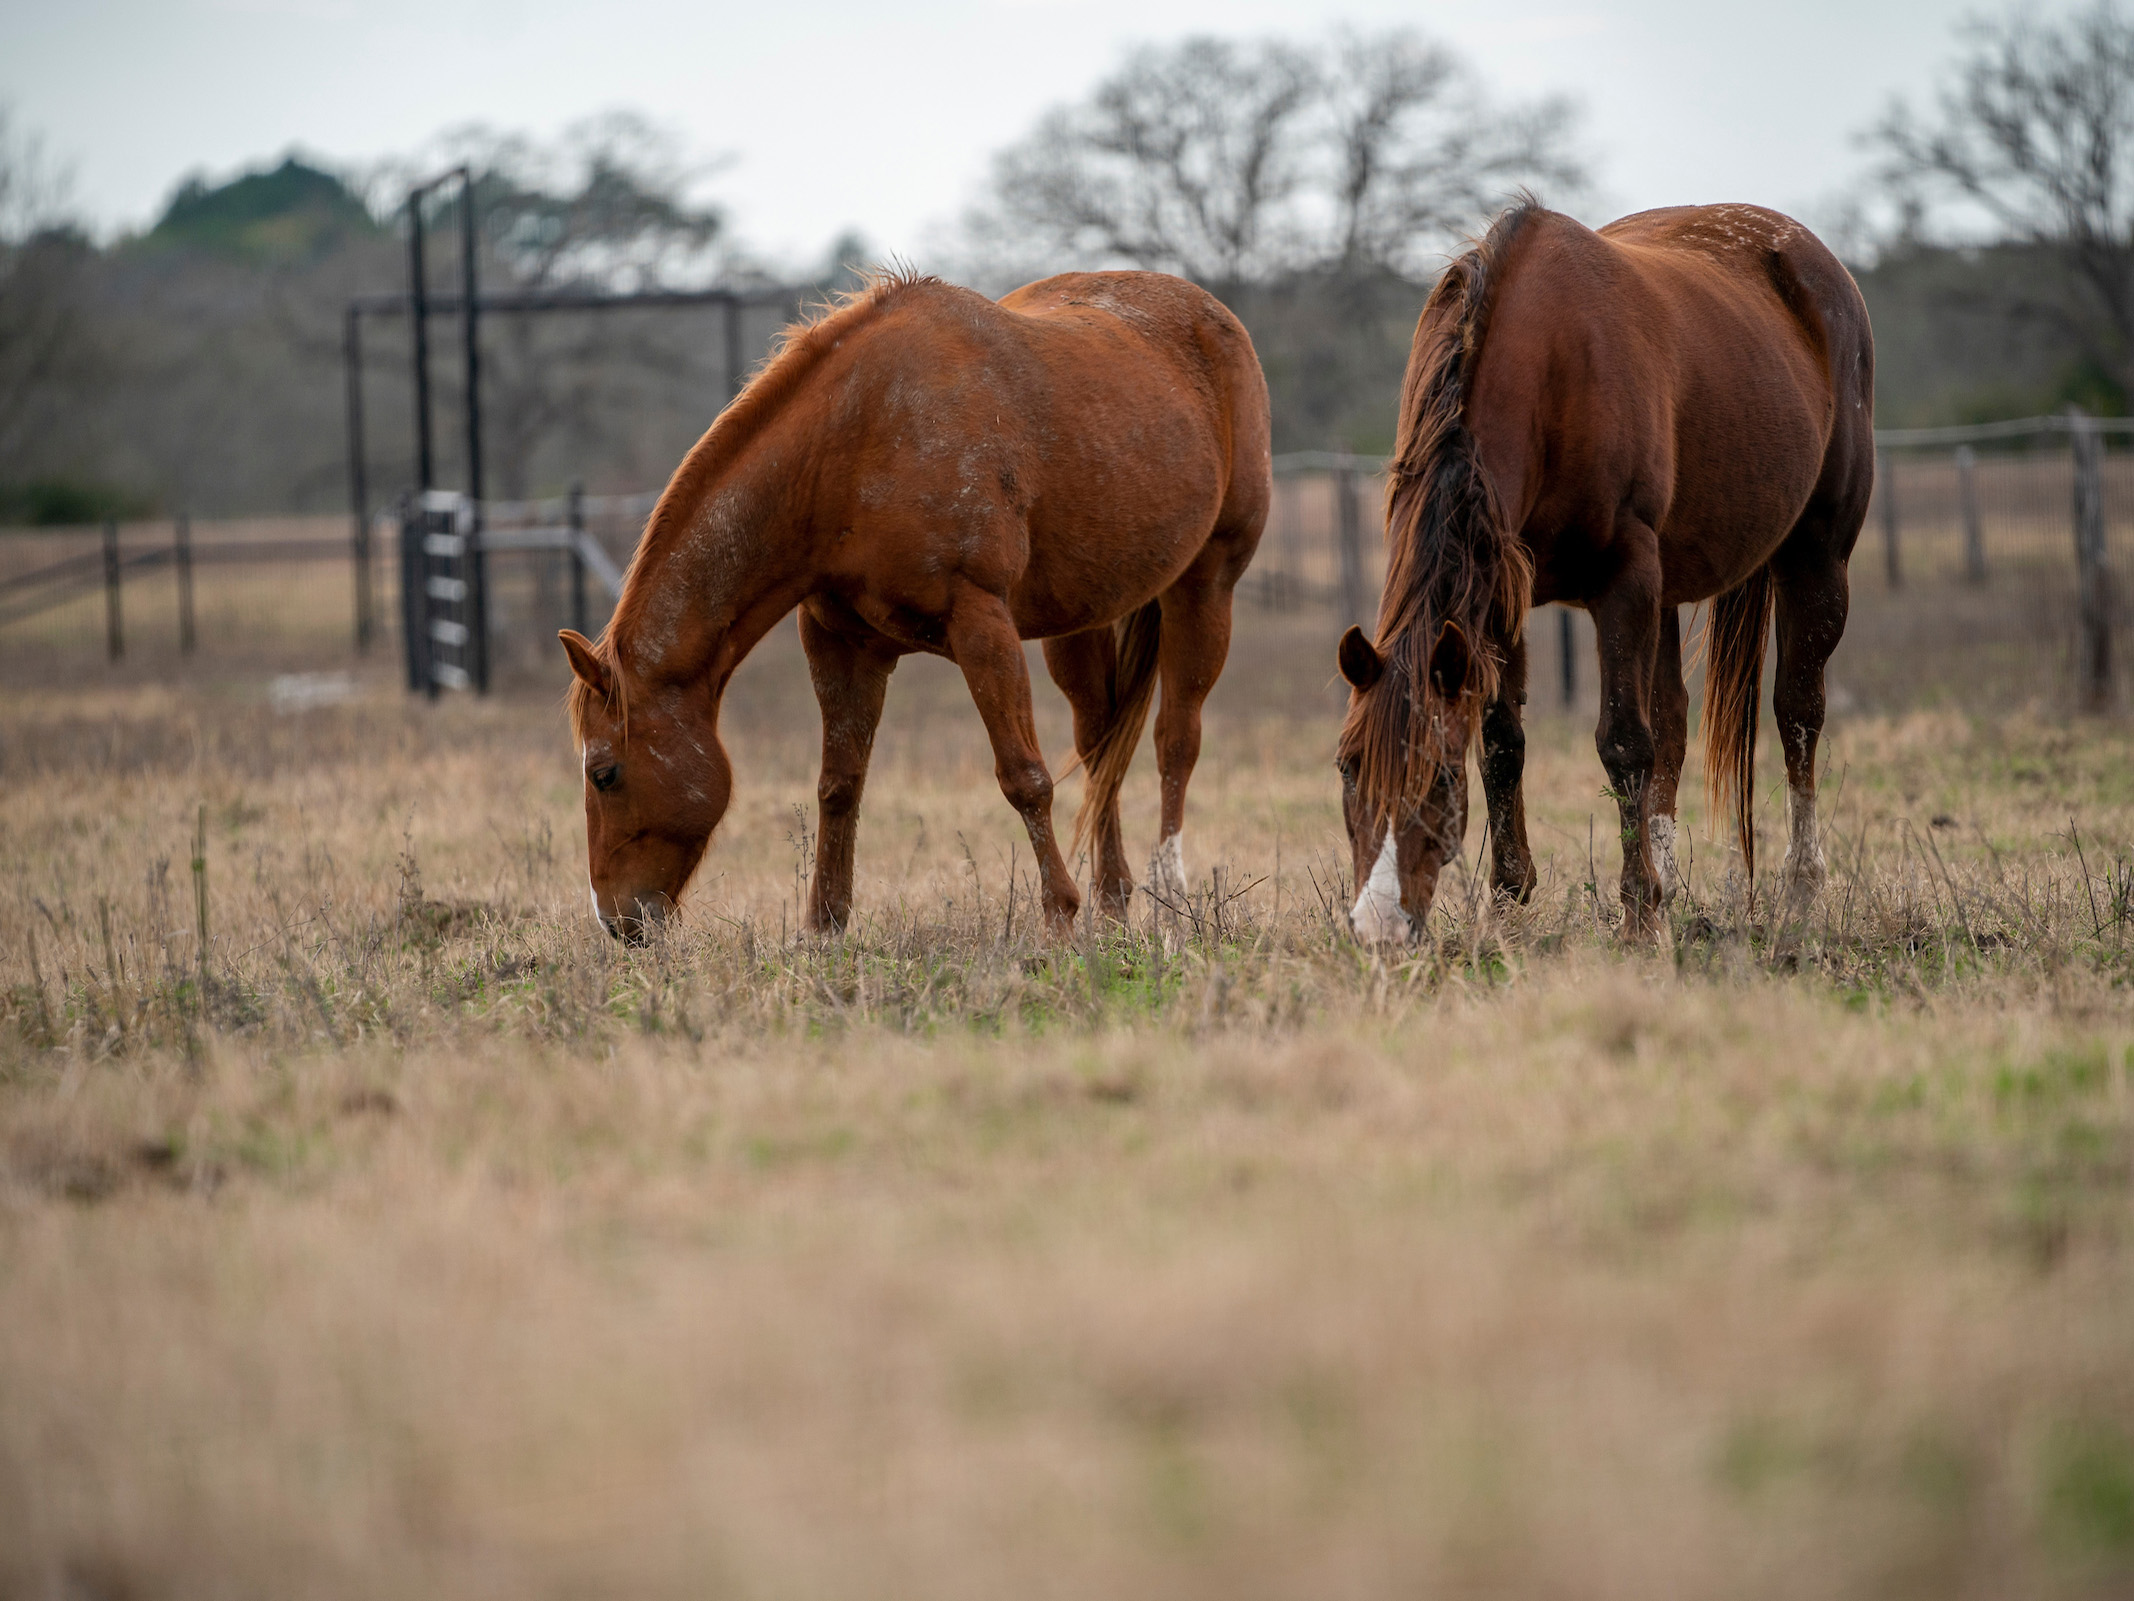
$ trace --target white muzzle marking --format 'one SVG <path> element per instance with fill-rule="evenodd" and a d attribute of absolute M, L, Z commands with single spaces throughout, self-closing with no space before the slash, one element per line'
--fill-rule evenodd
<path fill-rule="evenodd" d="M 1367 946 L 1382 947 L 1404 945 L 1413 937 L 1413 923 L 1402 907 L 1394 830 L 1389 826 L 1369 877 L 1350 913 L 1352 928 L 1358 939 Z"/>

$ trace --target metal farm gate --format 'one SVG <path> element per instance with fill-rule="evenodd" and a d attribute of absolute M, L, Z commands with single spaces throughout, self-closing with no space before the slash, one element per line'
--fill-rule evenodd
<path fill-rule="evenodd" d="M 587 528 L 587 498 L 576 488 L 561 502 L 479 504 L 461 493 L 434 490 L 407 500 L 399 524 L 405 662 L 409 689 L 434 696 L 447 689 L 488 692 L 496 627 L 499 611 L 546 628 L 560 610 L 580 633 L 594 630 L 592 585 L 603 591 L 603 613 L 621 593 L 622 568 Z M 543 596 L 544 580 L 559 565 L 567 576 L 567 596 Z M 499 606 L 500 589 L 525 591 L 528 604 Z M 652 497 L 631 497 L 641 519 Z M 562 511 L 562 522 L 540 522 L 540 513 Z"/>

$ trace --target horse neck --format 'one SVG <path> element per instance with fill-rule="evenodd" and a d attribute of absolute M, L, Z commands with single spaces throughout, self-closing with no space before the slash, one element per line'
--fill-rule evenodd
<path fill-rule="evenodd" d="M 670 682 L 709 682 L 716 694 L 743 657 L 807 592 L 814 552 L 805 535 L 811 521 L 793 486 L 809 480 L 798 449 L 779 449 L 770 432 L 755 437 L 710 469 L 671 508 L 664 499 L 652 532 L 633 567 L 619 612 L 618 650 L 635 677 Z"/>

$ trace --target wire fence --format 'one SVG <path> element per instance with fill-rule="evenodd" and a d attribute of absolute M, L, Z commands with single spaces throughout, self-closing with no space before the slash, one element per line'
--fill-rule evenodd
<path fill-rule="evenodd" d="M 1937 704 L 1983 710 L 2134 710 L 2134 648 L 2130 648 L 2127 568 L 2134 549 L 2134 421 L 2073 414 L 1961 428 L 1880 433 L 1876 490 L 1850 568 L 1851 604 L 1844 638 L 1827 671 L 1832 710 L 1890 712 Z M 1382 461 L 1315 451 L 1277 458 L 1275 499 L 1267 533 L 1241 593 L 1251 607 L 1271 614 L 1320 612 L 1331 631 L 1374 618 L 1384 569 Z M 1598 711 L 1592 624 L 1583 612 L 1549 606 L 1529 618 L 1529 698 L 1533 710 Z"/>
<path fill-rule="evenodd" d="M 380 519 L 354 532 L 345 518 L 130 522 L 83 528 L 0 530 L 0 683 L 75 682 L 93 674 L 151 677 L 185 671 L 296 673 L 347 668 L 365 658 L 404 664 L 411 688 L 429 687 L 438 623 L 465 629 L 466 576 L 478 567 L 488 682 L 553 686 L 565 670 L 553 634 L 566 625 L 597 634 L 656 496 L 571 496 L 482 506 L 474 543 L 453 546 L 477 525 L 457 496 L 429 497 L 442 511 Z M 2134 537 L 2134 421 L 2075 415 L 1970 428 L 1882 433 L 1875 497 L 1851 566 L 1851 617 L 1829 673 L 1832 711 L 1893 711 L 1938 704 L 1985 710 L 2134 710 L 2134 651 L 2125 637 Z M 1299 695 L 1323 695 L 1340 629 L 1374 618 L 1384 565 L 1382 462 L 1317 451 L 1276 458 L 1275 502 L 1259 554 L 1240 591 L 1234 650 L 1292 659 Z M 1582 612 L 1550 607 L 1530 619 L 1530 709 L 1584 714 L 1597 708 L 1591 623 Z M 432 615 L 436 596 L 458 593 L 460 610 Z"/>

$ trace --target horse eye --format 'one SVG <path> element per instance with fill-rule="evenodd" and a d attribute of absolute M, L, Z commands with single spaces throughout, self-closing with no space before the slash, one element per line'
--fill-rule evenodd
<path fill-rule="evenodd" d="M 595 790 L 605 792 L 615 784 L 619 776 L 619 767 L 611 763 L 592 770 L 587 774 Z"/>

